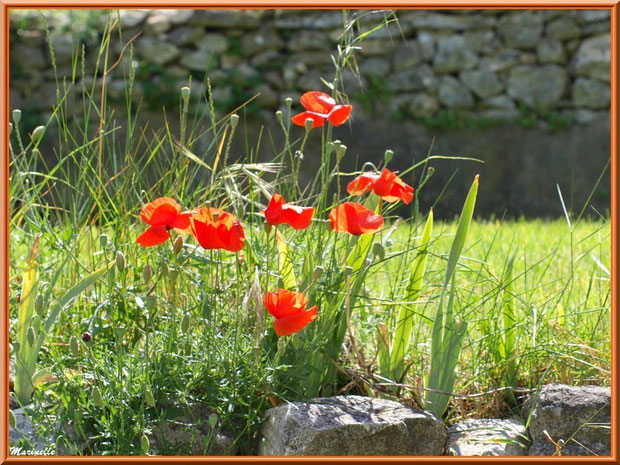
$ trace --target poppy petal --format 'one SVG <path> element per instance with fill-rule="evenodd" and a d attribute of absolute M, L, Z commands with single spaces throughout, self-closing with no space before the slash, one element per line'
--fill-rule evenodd
<path fill-rule="evenodd" d="M 305 93 L 301 96 L 300 101 L 304 108 L 309 111 L 318 113 L 327 114 L 333 109 L 337 102 L 329 95 L 319 91 L 311 91 Z"/>
<path fill-rule="evenodd" d="M 384 220 L 382 216 L 376 214 L 362 205 L 352 202 L 346 202 L 333 209 L 330 213 L 329 217 L 331 228 L 336 231 L 347 233 L 354 235 L 359 235 L 367 233 L 373 233 L 379 230 L 384 224 Z"/>
<path fill-rule="evenodd" d="M 414 188 L 405 183 L 399 176 L 387 169 L 384 169 L 374 186 L 374 192 L 388 202 L 393 202 L 401 199 L 404 203 L 409 204 L 413 198 L 413 194 Z"/>
<path fill-rule="evenodd" d="M 191 217 L 195 214 L 195 211 L 185 211 L 187 212 L 182 212 L 170 226 L 180 232 L 189 232 L 190 226 L 190 221 Z"/>
<path fill-rule="evenodd" d="M 278 336 L 286 336 L 297 332 L 303 329 L 308 324 L 316 319 L 318 310 L 316 305 L 307 310 L 282 318 L 276 319 L 274 322 L 274 330 Z"/>
<path fill-rule="evenodd" d="M 144 222 L 153 226 L 166 225 L 170 225 L 174 222 L 181 212 L 181 207 L 174 199 L 166 197 L 161 197 L 145 205 L 142 209 L 140 215 Z"/>
<path fill-rule="evenodd" d="M 267 207 L 263 212 L 265 216 L 267 223 L 274 225 L 279 224 L 278 220 L 282 211 L 282 207 L 284 204 L 284 200 L 280 194 L 274 194 L 271 199 Z"/>
<path fill-rule="evenodd" d="M 149 247 L 158 245 L 163 243 L 170 238 L 170 235 L 166 227 L 167 226 L 151 226 L 135 240 L 137 243 L 145 247 Z"/>
<path fill-rule="evenodd" d="M 376 181 L 379 177 L 379 174 L 375 173 L 363 173 L 352 181 L 347 185 L 347 193 L 354 195 L 361 195 L 370 192 L 373 188 Z"/>
<path fill-rule="evenodd" d="M 339 126 L 348 120 L 350 114 L 352 109 L 352 105 L 338 105 L 331 111 L 327 117 L 327 120 L 335 126 Z"/>
<path fill-rule="evenodd" d="M 320 127 L 325 124 L 326 115 L 321 114 L 313 112 L 306 111 L 295 116 L 290 120 L 296 125 L 304 127 L 305 125 L 305 121 L 309 118 L 313 120 L 313 128 Z"/>
<path fill-rule="evenodd" d="M 311 224 L 314 211 L 314 208 L 310 207 L 301 207 L 289 204 L 286 203 L 282 211 L 281 217 L 284 223 L 288 224 L 296 230 L 300 230 L 308 228 Z"/>

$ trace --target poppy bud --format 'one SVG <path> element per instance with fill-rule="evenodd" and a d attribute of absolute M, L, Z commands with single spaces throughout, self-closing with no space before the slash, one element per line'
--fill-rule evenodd
<path fill-rule="evenodd" d="M 265 232 L 268 234 L 270 234 L 273 228 L 273 226 L 272 225 L 268 223 L 264 223 L 263 227 L 264 227 Z"/>
<path fill-rule="evenodd" d="M 9 123 L 9 135 L 13 134 L 12 133 L 13 128 L 13 124 L 11 123 Z"/>
<path fill-rule="evenodd" d="M 74 334 L 70 339 L 70 347 L 71 353 L 76 357 L 79 353 L 79 343 L 78 339 Z"/>
<path fill-rule="evenodd" d="M 105 248 L 107 245 L 109 241 L 109 239 L 107 235 L 106 234 L 102 234 L 99 238 L 101 248 Z"/>
<path fill-rule="evenodd" d="M 337 151 L 339 150 L 341 144 L 342 144 L 340 140 L 339 141 L 338 139 L 334 141 L 333 144 L 334 149 Z"/>
<path fill-rule="evenodd" d="M 149 449 L 149 441 L 147 436 L 145 435 L 147 434 L 143 434 L 141 437 L 140 442 L 141 453 L 147 453 Z"/>
<path fill-rule="evenodd" d="M 190 318 L 188 314 L 185 314 L 181 322 L 181 329 L 183 333 L 183 334 L 187 334 L 190 324 Z"/>
<path fill-rule="evenodd" d="M 217 424 L 218 420 L 218 416 L 215 414 L 210 414 L 208 418 L 208 422 L 211 427 L 211 428 L 215 428 Z"/>
<path fill-rule="evenodd" d="M 14 428 L 16 427 L 16 418 L 14 413 L 13 410 L 9 409 L 9 425 Z"/>
<path fill-rule="evenodd" d="M 313 128 L 314 124 L 314 120 L 311 118 L 307 118 L 304 125 L 305 127 L 305 131 L 308 132 Z"/>
<path fill-rule="evenodd" d="M 386 165 L 391 161 L 394 155 L 394 153 L 393 151 L 388 149 L 388 150 L 385 151 L 384 156 L 384 161 Z"/>
<path fill-rule="evenodd" d="M 148 311 L 149 310 L 150 311 L 154 309 L 157 301 L 157 297 L 152 295 L 150 295 L 145 297 L 145 305 Z"/>
<path fill-rule="evenodd" d="M 213 218 L 214 222 L 218 222 L 220 217 L 220 216 L 219 212 L 215 211 L 212 216 L 213 216 Z"/>
<path fill-rule="evenodd" d="M 168 273 L 168 278 L 169 278 L 171 282 L 175 282 L 179 275 L 179 273 L 178 269 L 174 268 L 169 268 Z"/>
<path fill-rule="evenodd" d="M 191 93 L 191 89 L 188 87 L 186 86 L 182 88 L 181 91 L 182 98 L 185 104 L 187 104 L 189 101 Z"/>
<path fill-rule="evenodd" d="M 41 323 L 41 319 L 39 315 L 37 314 L 36 314 L 31 317 L 30 324 L 35 330 L 40 328 Z"/>
<path fill-rule="evenodd" d="M 142 273 L 142 277 L 145 284 L 146 285 L 148 285 L 152 277 L 152 267 L 147 263 L 144 267 Z"/>
<path fill-rule="evenodd" d="M 34 143 L 38 143 L 41 139 L 43 136 L 45 132 L 45 127 L 41 125 L 42 126 L 37 126 L 34 130 L 31 136 Z"/>
<path fill-rule="evenodd" d="M 124 254 L 120 251 L 118 251 L 116 255 L 116 265 L 119 271 L 122 273 L 125 267 L 125 259 Z"/>
<path fill-rule="evenodd" d="M 334 143 L 332 142 L 328 142 L 325 146 L 325 148 L 326 156 L 330 156 L 334 148 Z"/>
<path fill-rule="evenodd" d="M 21 110 L 17 109 L 14 109 L 12 113 L 13 121 L 14 121 L 16 125 L 18 125 L 21 119 Z"/>
<path fill-rule="evenodd" d="M 96 407 L 100 407 L 102 403 L 102 395 L 100 390 L 98 386 L 95 386 L 92 391 L 92 395 L 93 405 Z"/>
<path fill-rule="evenodd" d="M 365 265 L 368 267 L 372 264 L 372 260 L 369 258 L 368 257 L 365 261 Z"/>
<path fill-rule="evenodd" d="M 352 275 L 353 270 L 351 266 L 345 266 L 343 271 L 345 276 L 347 277 Z"/>
<path fill-rule="evenodd" d="M 31 152 L 33 157 L 35 158 L 35 159 L 40 157 L 41 156 L 40 152 L 37 148 L 33 148 Z"/>
<path fill-rule="evenodd" d="M 20 341 L 15 341 L 12 345 L 14 353 L 16 354 L 19 353 L 19 352 L 21 345 L 19 342 Z"/>
<path fill-rule="evenodd" d="M 92 335 L 88 332 L 83 332 L 81 336 L 81 338 L 83 342 L 88 343 L 92 341 Z"/>
<path fill-rule="evenodd" d="M 168 276 L 169 270 L 168 266 L 164 263 L 163 262 L 161 268 L 162 276 L 165 278 L 169 277 Z"/>
<path fill-rule="evenodd" d="M 184 242 L 183 236 L 179 235 L 175 240 L 173 244 L 173 252 L 176 256 L 177 255 L 181 252 L 182 248 L 183 248 Z"/>
<path fill-rule="evenodd" d="M 37 314 L 41 316 L 43 315 L 44 299 L 43 295 L 39 293 L 35 299 L 34 307 Z"/>
<path fill-rule="evenodd" d="M 156 406 L 153 394 L 149 386 L 147 385 L 144 398 L 147 404 L 148 405 L 153 408 Z"/>
<path fill-rule="evenodd" d="M 318 265 L 319 266 L 316 266 L 314 270 L 313 275 L 315 281 L 320 279 L 324 272 L 324 268 L 322 266 Z"/>
<path fill-rule="evenodd" d="M 337 151 L 336 152 L 337 160 L 341 160 L 344 156 L 346 152 L 347 148 L 347 146 L 342 144 L 342 145 L 339 146 Z"/>
<path fill-rule="evenodd" d="M 26 336 L 27 341 L 30 347 L 33 347 L 35 343 L 35 332 L 33 327 L 31 326 L 30 326 L 27 331 Z"/>
<path fill-rule="evenodd" d="M 373 246 L 373 255 L 379 259 L 379 260 L 383 260 L 385 257 L 385 249 L 383 245 L 379 242 L 375 242 Z"/>
<path fill-rule="evenodd" d="M 275 114 L 277 119 L 279 123 L 282 123 L 283 118 L 281 109 L 280 111 L 279 109 Z"/>
<path fill-rule="evenodd" d="M 292 105 L 293 99 L 291 97 L 287 97 L 286 99 L 285 97 L 285 103 L 287 107 L 288 108 L 290 109 Z"/>
<path fill-rule="evenodd" d="M 234 114 L 230 116 L 230 124 L 232 129 L 234 130 L 237 126 L 239 121 L 239 116 L 236 114 Z"/>
<path fill-rule="evenodd" d="M 118 338 L 121 339 L 122 339 L 125 334 L 125 327 L 121 326 L 120 326 L 116 328 L 116 333 Z"/>

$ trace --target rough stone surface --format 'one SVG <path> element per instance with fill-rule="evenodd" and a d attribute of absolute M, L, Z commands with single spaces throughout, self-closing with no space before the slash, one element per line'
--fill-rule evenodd
<path fill-rule="evenodd" d="M 581 29 L 576 19 L 571 16 L 561 16 L 548 23 L 546 27 L 547 33 L 551 38 L 559 40 L 567 40 L 580 37 L 581 33 Z"/>
<path fill-rule="evenodd" d="M 575 105 L 579 107 L 583 107 L 595 109 L 600 109 L 605 108 L 609 105 L 611 93 L 609 84 L 595 79 L 578 78 L 573 85 L 573 100 Z"/>
<path fill-rule="evenodd" d="M 183 455 L 236 455 L 237 447 L 232 434 L 224 429 L 218 421 L 213 429 L 208 419 L 215 414 L 211 408 L 202 404 L 195 404 L 182 409 L 181 415 L 171 419 L 166 419 L 153 429 L 151 440 L 153 446 L 158 453 L 176 450 Z"/>
<path fill-rule="evenodd" d="M 451 76 L 444 76 L 441 81 L 438 93 L 440 102 L 449 108 L 471 108 L 474 103 L 473 97 L 469 90 L 458 80 Z"/>
<path fill-rule="evenodd" d="M 602 34 L 588 39 L 582 42 L 575 54 L 573 65 L 573 69 L 576 75 L 598 78 L 610 82 L 610 62 L 611 58 L 610 51 L 610 34 Z"/>
<path fill-rule="evenodd" d="M 21 439 L 29 441 L 35 450 L 42 450 L 46 448 L 47 443 L 37 432 L 30 419 L 30 415 L 22 408 L 12 409 L 15 416 L 16 422 L 16 427 L 9 426 L 9 441 L 11 446 Z"/>
<path fill-rule="evenodd" d="M 473 71 L 465 71 L 460 74 L 460 78 L 470 90 L 471 90 L 478 96 L 483 99 L 498 94 L 503 90 L 504 86 L 496 74 L 486 71 L 480 71 L 477 70 Z"/>
<path fill-rule="evenodd" d="M 413 95 L 409 103 L 408 108 L 411 113 L 414 117 L 420 118 L 431 117 L 438 111 L 439 107 L 439 102 L 436 97 L 433 96 L 426 93 L 418 93 Z"/>
<path fill-rule="evenodd" d="M 206 49 L 201 49 L 184 55 L 181 59 L 181 64 L 187 68 L 191 70 L 200 71 L 204 71 L 208 69 L 213 69 L 217 64 L 218 60 L 217 55 Z"/>
<path fill-rule="evenodd" d="M 446 428 L 442 421 L 432 414 L 407 407 L 394 401 L 356 396 L 338 396 L 329 398 L 319 398 L 306 402 L 298 402 L 283 404 L 268 411 L 262 430 L 263 444 L 262 455 L 440 455 L 444 448 L 446 437 Z"/>
<path fill-rule="evenodd" d="M 537 10 L 526 10 L 510 15 L 505 15 L 499 21 L 498 30 L 507 45 L 522 49 L 530 49 L 535 48 L 539 40 L 543 30 L 543 15 L 541 11 Z"/>
<path fill-rule="evenodd" d="M 433 63 L 434 70 L 439 73 L 450 73 L 463 70 L 473 69 L 476 65 L 478 61 L 477 55 L 472 51 L 466 48 L 463 36 L 448 36 L 446 37 L 440 37 L 438 41 L 438 46 Z"/>
<path fill-rule="evenodd" d="M 508 82 L 508 94 L 520 102 L 530 107 L 545 108 L 552 106 L 564 95 L 568 81 L 568 76 L 566 70 L 556 65 L 546 65 L 542 67 L 537 67 L 529 65 L 522 65 L 511 70 Z"/>
<path fill-rule="evenodd" d="M 556 451 L 556 446 L 550 442 L 544 432 L 545 430 L 555 443 L 562 439 L 566 445 L 561 449 L 561 455 L 610 455 L 611 437 L 610 433 L 611 395 L 609 388 L 594 386 L 570 386 L 558 384 L 550 384 L 542 387 L 538 395 L 534 393 L 525 402 L 523 412 L 525 418 L 531 415 L 529 426 L 529 433 L 533 441 L 530 450 L 530 455 L 554 455 Z"/>
<path fill-rule="evenodd" d="M 521 421 L 510 419 L 503 420 L 497 419 L 469 419 L 455 424 L 448 429 L 447 450 L 447 455 L 464 456 L 496 456 L 527 455 L 528 449 L 527 445 L 528 441 L 526 429 Z"/>
<path fill-rule="evenodd" d="M 138 52 L 142 57 L 143 59 L 159 65 L 164 65 L 172 61 L 179 56 L 179 49 L 174 45 L 164 40 L 161 40 L 150 37 L 144 37 L 139 40 L 137 47 Z"/>
<path fill-rule="evenodd" d="M 560 64 L 566 62 L 567 56 L 564 47 L 560 41 L 551 39 L 544 39 L 537 45 L 537 51 L 538 61 L 542 63 L 556 63 Z"/>
<path fill-rule="evenodd" d="M 423 58 L 423 54 L 422 47 L 418 41 L 410 40 L 402 43 L 397 46 L 393 54 L 393 66 L 395 70 L 399 70 L 411 68 L 411 67 L 420 63 Z"/>

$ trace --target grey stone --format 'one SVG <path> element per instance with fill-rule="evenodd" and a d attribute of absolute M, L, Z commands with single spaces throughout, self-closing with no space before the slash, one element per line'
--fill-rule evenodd
<path fill-rule="evenodd" d="M 119 12 L 121 22 L 123 29 L 135 27 L 140 25 L 147 17 L 150 11 L 146 10 L 137 10 L 121 9 Z M 107 22 L 107 17 L 102 18 Z"/>
<path fill-rule="evenodd" d="M 519 59 L 520 53 L 515 50 L 507 49 L 509 50 L 504 50 L 491 57 L 484 57 L 480 60 L 479 67 L 482 70 L 487 70 L 495 72 L 503 72 L 513 67 L 519 63 Z"/>
<path fill-rule="evenodd" d="M 300 31 L 295 31 L 287 42 L 288 49 L 295 52 L 309 50 L 325 50 L 329 45 L 329 39 L 322 33 L 315 31 L 302 30 Z"/>
<path fill-rule="evenodd" d="M 611 394 L 609 388 L 594 386 L 570 386 L 559 384 L 550 384 L 542 387 L 539 393 L 532 394 L 524 404 L 523 411 L 524 417 L 530 417 L 529 432 L 533 442 L 530 451 L 530 455 L 552 455 L 556 452 L 556 448 L 547 438 L 545 431 L 555 443 L 562 439 L 566 445 L 561 449 L 561 455 L 610 455 L 611 437 L 610 428 L 611 416 Z"/>
<path fill-rule="evenodd" d="M 387 55 L 393 53 L 394 45 L 391 41 L 378 40 L 374 40 L 370 39 L 362 42 L 361 47 L 360 54 L 368 56 Z"/>
<path fill-rule="evenodd" d="M 583 26 L 582 30 L 582 34 L 585 36 L 599 35 L 605 33 L 610 33 L 611 27 L 610 20 L 605 20 L 607 21 L 603 21 L 591 23 L 587 23 Z"/>
<path fill-rule="evenodd" d="M 451 76 L 444 76 L 440 82 L 438 94 L 440 102 L 444 105 L 451 108 L 469 108 L 473 107 L 474 101 L 473 97 L 469 90 L 458 80 Z"/>
<path fill-rule="evenodd" d="M 271 70 L 273 71 L 267 71 L 262 74 L 266 82 L 272 87 L 279 91 L 285 90 L 285 87 L 283 77 L 279 71 Z"/>
<path fill-rule="evenodd" d="M 31 47 L 39 47 L 43 45 L 45 41 L 43 32 L 39 30 L 33 29 L 28 29 L 24 30 L 18 30 L 17 33 L 19 38 L 19 42 Z"/>
<path fill-rule="evenodd" d="M 216 33 L 208 33 L 203 36 L 195 43 L 196 47 L 200 50 L 204 50 L 212 52 L 218 54 L 224 53 L 228 48 L 228 42 L 226 37 L 224 34 Z"/>
<path fill-rule="evenodd" d="M 323 73 L 318 70 L 312 70 L 308 72 L 301 75 L 297 80 L 297 86 L 302 92 L 317 90 L 322 90 L 324 86 L 322 83 L 321 78 L 323 77 Z"/>
<path fill-rule="evenodd" d="M 504 86 L 495 73 L 487 71 L 473 70 L 475 71 L 464 71 L 460 73 L 459 77 L 467 86 L 471 90 L 478 96 L 482 98 L 490 97 L 499 93 L 504 89 Z"/>
<path fill-rule="evenodd" d="M 391 39 L 399 42 L 404 37 L 409 37 L 414 31 L 415 27 L 411 20 L 404 18 L 398 14 L 399 22 L 393 21 L 383 25 L 380 29 L 375 30 L 367 36 L 373 39 Z M 373 30 L 384 18 L 382 15 L 381 19 L 377 18 L 377 20 L 365 26 L 360 26 L 360 34 Z"/>
<path fill-rule="evenodd" d="M 537 46 L 537 51 L 538 61 L 541 63 L 556 63 L 561 64 L 566 62 L 567 56 L 564 47 L 560 41 L 551 39 L 542 39 Z"/>
<path fill-rule="evenodd" d="M 610 21 L 610 11 L 605 9 L 591 10 L 583 9 L 585 10 L 576 10 L 577 15 L 577 19 L 581 22 L 586 23 L 602 21 L 607 20 L 605 21 Z"/>
<path fill-rule="evenodd" d="M 282 55 L 275 50 L 266 50 L 259 53 L 252 57 L 250 61 L 252 66 L 259 67 L 259 68 L 266 67 L 273 67 L 280 63 L 282 59 Z"/>
<path fill-rule="evenodd" d="M 229 28 L 252 29 L 260 26 L 261 17 L 265 14 L 265 10 L 258 10 L 246 9 L 242 10 L 218 9 L 197 9 L 194 13 L 188 23 L 213 28 Z"/>
<path fill-rule="evenodd" d="M 465 43 L 467 47 L 479 53 L 491 54 L 497 49 L 500 42 L 493 30 L 474 30 L 465 32 L 464 37 Z"/>
<path fill-rule="evenodd" d="M 576 75 L 596 78 L 610 82 L 610 62 L 611 58 L 610 47 L 610 34 L 604 34 L 592 37 L 583 41 L 575 54 L 572 66 L 573 71 Z"/>
<path fill-rule="evenodd" d="M 280 99 L 278 93 L 273 90 L 269 85 L 265 84 L 261 84 L 257 86 L 254 93 L 260 94 L 257 98 L 257 102 L 261 107 L 271 109 L 276 109 L 280 103 Z"/>
<path fill-rule="evenodd" d="M 483 100 L 481 103 L 481 108 L 495 109 L 500 110 L 515 110 L 517 107 L 515 103 L 512 99 L 505 95 L 499 95 Z"/>
<path fill-rule="evenodd" d="M 444 448 L 446 437 L 446 430 L 442 420 L 430 413 L 417 410 L 389 400 L 356 396 L 337 396 L 328 398 L 319 398 L 308 401 L 282 404 L 268 411 L 261 432 L 264 441 L 262 455 L 337 455 L 341 456 L 356 455 L 439 455 Z"/>
<path fill-rule="evenodd" d="M 24 407 L 26 409 L 18 408 L 12 410 L 16 420 L 15 427 L 9 425 L 9 443 L 12 445 L 21 439 L 29 441 L 34 450 L 42 451 L 46 448 L 47 442 L 45 439 L 38 434 L 30 418 L 30 413 L 28 413 L 28 407 Z"/>
<path fill-rule="evenodd" d="M 152 35 L 161 35 L 168 31 L 171 26 L 171 22 L 168 15 L 153 13 L 146 20 L 144 26 L 144 33 Z"/>
<path fill-rule="evenodd" d="M 439 37 L 437 51 L 434 58 L 433 65 L 434 71 L 438 73 L 449 73 L 476 68 L 475 67 L 478 61 L 477 54 L 466 48 L 463 36 Z"/>
<path fill-rule="evenodd" d="M 472 15 L 472 16 L 446 14 L 433 12 L 428 10 L 417 10 L 411 19 L 411 21 L 415 29 L 429 29 L 452 30 L 456 31 L 470 29 L 474 28 L 491 27 L 495 24 L 495 18 L 487 16 Z"/>
<path fill-rule="evenodd" d="M 151 437 L 153 447 L 159 452 L 171 449 L 175 450 L 181 447 L 184 454 L 191 455 L 236 455 L 238 449 L 234 436 L 221 425 L 219 418 L 214 428 L 210 425 L 209 418 L 216 413 L 212 408 L 202 404 L 192 404 L 181 409 L 182 414 L 175 418 L 163 420 L 153 430 Z"/>
<path fill-rule="evenodd" d="M 549 36 L 557 40 L 567 40 L 577 38 L 581 36 L 581 29 L 575 18 L 567 15 L 563 15 L 549 22 L 546 27 L 546 31 Z"/>
<path fill-rule="evenodd" d="M 180 61 L 181 65 L 191 70 L 198 71 L 204 71 L 214 69 L 217 67 L 218 61 L 218 56 L 214 53 L 205 49 L 200 49 L 190 53 L 183 54 Z"/>
<path fill-rule="evenodd" d="M 160 65 L 165 65 L 176 59 L 179 55 L 179 49 L 175 45 L 163 40 L 150 37 L 144 37 L 138 40 L 137 51 L 146 61 Z"/>
<path fill-rule="evenodd" d="M 533 64 L 537 62 L 537 57 L 535 53 L 528 53 L 524 52 L 519 55 L 519 62 L 523 64 Z"/>
<path fill-rule="evenodd" d="M 587 109 L 581 108 L 576 110 L 574 113 L 574 119 L 577 123 L 584 124 L 589 124 L 596 120 L 600 118 L 609 118 L 609 112 L 601 111 L 595 111 Z"/>
<path fill-rule="evenodd" d="M 576 107 L 585 107 L 593 109 L 602 109 L 610 107 L 611 97 L 610 84 L 599 80 L 583 78 L 577 78 L 573 85 L 573 102 Z"/>
<path fill-rule="evenodd" d="M 423 64 L 410 70 L 404 70 L 392 73 L 388 77 L 387 88 L 392 91 L 397 92 L 423 90 L 435 90 L 438 85 L 438 79 L 428 65 Z"/>
<path fill-rule="evenodd" d="M 15 64 L 24 69 L 36 69 L 45 68 L 48 64 L 46 57 L 41 47 L 32 47 L 24 45 L 18 43 L 18 44 L 10 46 L 10 60 L 11 64 Z"/>
<path fill-rule="evenodd" d="M 199 27 L 181 26 L 176 28 L 172 29 L 168 35 L 168 40 L 173 44 L 179 46 L 183 46 L 193 44 L 205 34 L 204 29 Z"/>
<path fill-rule="evenodd" d="M 158 9 L 153 11 L 153 13 L 167 17 L 171 25 L 182 25 L 188 23 L 194 14 L 195 10 L 187 9 Z"/>
<path fill-rule="evenodd" d="M 293 54 L 290 58 L 291 61 L 305 64 L 306 66 L 313 67 L 320 65 L 330 65 L 333 63 L 329 53 L 325 53 L 324 51 L 308 51 L 304 52 L 300 52 Z"/>
<path fill-rule="evenodd" d="M 508 81 L 508 94 L 520 102 L 528 106 L 541 109 L 550 107 L 556 104 L 560 99 L 564 95 L 568 81 L 568 75 L 564 68 L 554 65 L 535 66 L 525 65 L 521 65 L 511 70 Z"/>
<path fill-rule="evenodd" d="M 504 420 L 498 419 L 468 419 L 451 426 L 448 430 L 448 437 L 446 446 L 448 455 L 459 456 L 496 456 L 527 455 L 527 434 L 525 426 L 519 421 L 511 419 Z"/>
<path fill-rule="evenodd" d="M 417 118 L 424 118 L 433 116 L 439 109 L 439 103 L 436 97 L 433 96 L 426 93 L 417 93 L 412 96 L 408 105 L 408 108 L 412 115 Z"/>
<path fill-rule="evenodd" d="M 53 35 L 51 40 L 52 46 L 54 53 L 54 58 L 57 65 L 67 64 L 72 62 L 73 54 L 73 42 L 71 36 L 67 35 Z"/>
<path fill-rule="evenodd" d="M 526 11 L 512 12 L 501 17 L 498 24 L 498 30 L 507 45 L 513 47 L 524 49 L 530 49 L 535 48 L 539 40 L 543 30 L 543 15 L 540 10 L 524 10 Z"/>
<path fill-rule="evenodd" d="M 393 54 L 392 60 L 394 69 L 397 70 L 407 69 L 421 62 L 423 58 L 422 51 L 420 43 L 414 40 L 408 40 L 399 44 Z"/>
<path fill-rule="evenodd" d="M 383 77 L 387 76 L 391 68 L 389 63 L 388 58 L 376 57 L 371 57 L 364 60 L 359 66 L 359 71 L 361 75 L 368 76 L 374 76 Z"/>
<path fill-rule="evenodd" d="M 434 35 L 428 32 L 422 31 L 418 33 L 417 41 L 419 44 L 422 57 L 425 60 L 431 60 L 434 55 L 435 51 L 435 45 L 436 41 Z"/>
<path fill-rule="evenodd" d="M 578 48 L 582 42 L 578 39 L 573 39 L 575 40 L 568 41 L 564 43 L 568 56 L 572 55 Z"/>
<path fill-rule="evenodd" d="M 220 64 L 222 68 L 228 70 L 237 68 L 241 66 L 246 62 L 246 58 L 236 55 L 223 55 L 220 60 Z"/>
<path fill-rule="evenodd" d="M 308 14 L 307 12 L 302 15 L 287 15 L 277 14 L 275 17 L 274 23 L 277 28 L 284 29 L 332 29 L 343 26 L 342 12 L 336 11 L 325 10 L 321 12 Z"/>
<path fill-rule="evenodd" d="M 275 51 L 280 50 L 284 47 L 284 43 L 277 32 L 272 29 L 263 29 L 251 34 L 245 34 L 241 40 L 241 45 L 242 51 L 245 56 L 249 56 L 268 50 L 273 50 Z"/>

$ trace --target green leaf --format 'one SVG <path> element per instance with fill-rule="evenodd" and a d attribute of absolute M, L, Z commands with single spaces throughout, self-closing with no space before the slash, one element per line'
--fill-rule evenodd
<path fill-rule="evenodd" d="M 276 237 L 279 256 L 279 269 L 282 282 L 283 288 L 291 290 L 296 289 L 296 280 L 295 278 L 292 260 L 287 248 L 286 242 L 280 232 L 276 229 Z"/>
<path fill-rule="evenodd" d="M 414 316 L 413 305 L 403 305 L 400 310 L 398 317 L 394 339 L 392 343 L 389 372 L 396 380 L 400 380 L 403 374 L 404 369 L 403 362 L 405 355 L 409 350 L 409 348 Z M 428 246 L 432 232 L 433 220 L 433 213 L 431 209 L 429 213 L 420 243 L 418 247 L 419 252 L 413 262 L 410 276 L 405 295 L 405 302 L 411 302 L 416 301 L 419 297 L 422 287 L 426 266 Z"/>

